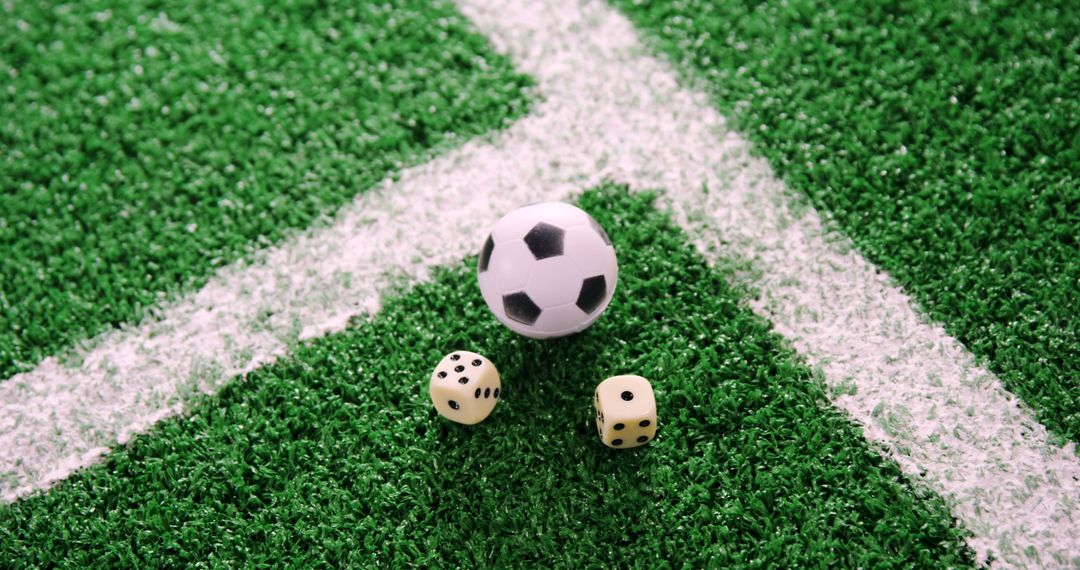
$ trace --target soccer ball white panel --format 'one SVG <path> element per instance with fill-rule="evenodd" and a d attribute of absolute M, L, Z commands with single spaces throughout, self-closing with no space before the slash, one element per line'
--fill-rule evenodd
<path fill-rule="evenodd" d="M 499 220 L 493 228 L 491 234 L 497 244 L 523 238 L 528 231 L 540 220 L 539 213 L 536 208 L 539 204 L 535 204 L 512 211 Z"/>
<path fill-rule="evenodd" d="M 584 278 L 577 266 L 566 254 L 541 260 L 534 265 L 533 272 L 525 289 L 532 301 L 542 308 L 555 307 L 576 301 L 580 290 L 573 284 L 580 284 Z"/>
<path fill-rule="evenodd" d="M 488 279 L 488 285 L 498 288 L 501 292 L 507 292 L 523 289 L 527 284 L 536 264 L 535 259 L 527 246 L 521 239 L 505 242 L 496 242 L 488 263 L 487 270 L 480 273 L 481 287 L 485 288 L 484 279 Z"/>
<path fill-rule="evenodd" d="M 605 310 L 617 285 L 618 267 L 614 249 L 605 239 L 605 235 L 591 225 L 573 228 L 568 230 L 564 239 L 565 257 L 572 259 L 582 272 L 583 286 L 578 301 L 578 306 L 590 316 L 589 323 Z"/>
<path fill-rule="evenodd" d="M 559 202 L 537 203 L 526 207 L 527 208 L 534 208 L 538 214 L 540 219 L 558 226 L 564 229 L 568 229 L 576 226 L 588 224 L 590 217 L 587 213 L 580 209 L 569 204 Z"/>
<path fill-rule="evenodd" d="M 565 256 L 572 260 L 583 273 L 585 277 L 602 274 L 614 284 L 614 279 L 617 275 L 617 262 L 613 246 L 609 245 L 591 226 L 579 226 L 566 231 L 564 238 L 564 246 Z"/>
<path fill-rule="evenodd" d="M 532 328 L 538 333 L 547 337 L 555 337 L 570 334 L 585 329 L 593 320 L 573 303 L 560 306 L 545 308 Z"/>
<path fill-rule="evenodd" d="M 585 212 L 569 204 L 557 203 L 541 203 L 523 207 L 508 214 L 497 223 L 481 248 L 478 266 L 478 279 L 485 302 L 500 321 L 516 332 L 534 338 L 561 336 L 583 330 L 603 312 L 612 298 L 617 280 L 617 262 L 614 249 L 602 228 Z"/>
<path fill-rule="evenodd" d="M 523 290 L 527 284 L 535 264 L 534 258 L 523 240 L 517 239 L 494 246 L 488 253 L 487 268 L 477 275 L 482 294 L 486 303 L 503 323 L 511 327 L 503 310 L 503 295 Z"/>

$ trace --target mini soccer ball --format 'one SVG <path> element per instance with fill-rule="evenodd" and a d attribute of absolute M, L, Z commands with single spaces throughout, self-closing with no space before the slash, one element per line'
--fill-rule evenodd
<path fill-rule="evenodd" d="M 478 280 L 485 302 L 500 321 L 515 332 L 533 338 L 551 338 L 579 332 L 594 322 L 607 307 L 616 288 L 618 269 L 614 248 L 602 227 L 583 210 L 565 203 L 552 202 L 528 205 L 511 212 L 497 222 L 483 245 L 478 264 Z"/>

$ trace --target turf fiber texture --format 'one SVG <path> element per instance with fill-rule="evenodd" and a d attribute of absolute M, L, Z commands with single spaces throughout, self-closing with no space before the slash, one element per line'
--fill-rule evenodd
<path fill-rule="evenodd" d="M 175 294 L 199 288 L 216 268 L 275 242 L 295 228 L 302 229 L 403 166 L 425 160 L 433 150 L 502 126 L 526 111 L 528 78 L 514 73 L 508 60 L 495 55 L 450 3 L 440 0 L 397 0 L 375 3 L 294 1 L 204 0 L 166 5 L 147 1 L 98 0 L 66 4 L 15 2 L 0 6 L 0 281 L 0 379 L 34 366 L 43 358 L 120 324 L 136 323 Z"/>
<path fill-rule="evenodd" d="M 957 3 L 942 0 L 878 3 L 857 1 L 717 2 L 710 0 L 614 0 L 644 33 L 687 72 L 687 78 L 711 91 L 716 106 L 736 123 L 789 186 L 803 194 L 853 240 L 864 255 L 894 276 L 932 318 L 941 322 L 1035 410 L 1041 422 L 1058 435 L 1080 442 L 1080 168 L 1080 5 L 1070 1 Z"/>
<path fill-rule="evenodd" d="M 483 303 L 475 279 L 475 258 L 437 273 L 434 279 L 390 299 L 373 321 L 361 320 L 344 332 L 303 345 L 291 356 L 226 387 L 218 396 L 197 401 L 186 416 L 171 419 L 50 491 L 0 508 L 0 558 L 27 565 L 214 566 L 406 565 L 583 567 L 588 565 L 665 567 L 677 560 L 691 567 L 757 568 L 838 565 L 882 568 L 971 565 L 971 556 L 940 499 L 919 493 L 905 482 L 897 467 L 866 446 L 859 430 L 829 406 L 822 385 L 730 288 L 722 271 L 708 268 L 664 215 L 653 209 L 652 197 L 609 187 L 586 193 L 579 203 L 606 227 L 620 255 L 620 285 L 608 312 L 583 334 L 549 342 L 523 339 L 497 323 Z M 456 349 L 476 350 L 500 367 L 505 395 L 487 421 L 468 428 L 436 417 L 425 390 L 431 370 L 443 355 Z M 592 422 L 591 391 L 604 376 L 636 372 L 653 380 L 659 407 L 658 439 L 634 451 L 609 450 L 599 442 Z"/>

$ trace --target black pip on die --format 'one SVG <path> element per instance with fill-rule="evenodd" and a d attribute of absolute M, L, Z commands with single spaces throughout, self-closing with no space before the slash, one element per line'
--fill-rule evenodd
<path fill-rule="evenodd" d="M 650 383 L 644 377 L 633 375 L 622 375 L 606 379 L 597 386 L 594 397 L 598 435 L 606 446 L 621 449 L 637 447 L 647 443 L 655 437 L 656 427 L 656 406 L 654 394 Z"/>
<path fill-rule="evenodd" d="M 441 360 L 432 374 L 429 386 L 429 394 L 436 409 L 440 415 L 455 422 L 469 425 L 478 423 L 486 418 L 492 411 L 501 395 L 501 385 L 499 373 L 496 368 L 489 360 L 478 354 L 466 351 L 456 351 L 446 356 Z"/>

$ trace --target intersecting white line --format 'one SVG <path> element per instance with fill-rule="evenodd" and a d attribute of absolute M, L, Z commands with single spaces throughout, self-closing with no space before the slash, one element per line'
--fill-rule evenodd
<path fill-rule="evenodd" d="M 665 191 L 663 202 L 708 260 L 742 259 L 754 266 L 744 279 L 759 295 L 750 305 L 823 372 L 837 405 L 863 426 L 867 439 L 881 443 L 909 476 L 940 493 L 973 536 L 968 540 L 983 560 L 992 554 L 998 566 L 1063 565 L 1080 562 L 1080 533 L 1073 514 L 1080 491 L 1080 466 L 1073 445 L 1053 446 L 1047 432 L 1002 384 L 939 326 L 922 318 L 906 295 L 851 248 L 848 240 L 827 231 L 812 208 L 793 209 L 787 189 L 699 93 L 680 86 L 669 66 L 649 54 L 626 19 L 599 2 L 572 0 L 463 0 L 461 9 L 523 70 L 536 78 L 541 99 L 530 115 L 494 137 L 473 141 L 357 199 L 327 227 L 312 230 L 247 262 L 224 269 L 199 292 L 164 309 L 160 320 L 103 336 L 77 367 L 66 367 L 51 358 L 32 371 L 0 383 L 0 494 L 7 502 L 61 479 L 163 418 L 180 412 L 185 392 L 213 393 L 224 383 L 287 352 L 292 342 L 341 329 L 351 316 L 377 312 L 380 291 L 402 276 L 413 282 L 426 279 L 432 267 L 455 262 L 476 250 L 487 228 L 505 211 L 531 201 L 561 199 L 606 180 Z"/>

